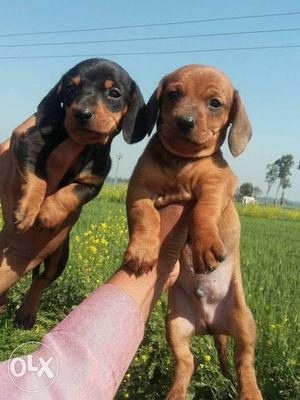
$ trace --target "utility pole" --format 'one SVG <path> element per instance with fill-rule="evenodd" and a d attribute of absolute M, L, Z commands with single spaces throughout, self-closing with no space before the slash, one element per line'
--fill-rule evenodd
<path fill-rule="evenodd" d="M 117 162 L 117 164 L 116 169 L 114 183 L 114 189 L 115 191 L 116 187 L 118 179 L 118 173 L 120 160 L 123 156 L 120 152 L 117 156 L 116 154 Z"/>

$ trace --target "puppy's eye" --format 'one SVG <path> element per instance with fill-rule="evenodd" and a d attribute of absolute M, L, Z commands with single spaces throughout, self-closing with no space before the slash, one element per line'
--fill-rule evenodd
<path fill-rule="evenodd" d="M 119 89 L 115 88 L 110 88 L 107 93 L 108 97 L 115 99 L 117 99 L 121 97 L 121 93 Z"/>
<path fill-rule="evenodd" d="M 169 100 L 175 102 L 179 100 L 182 95 L 180 91 L 178 90 L 172 90 L 173 91 L 169 91 L 167 94 Z"/>
<path fill-rule="evenodd" d="M 216 98 L 213 98 L 209 100 L 208 104 L 209 108 L 216 110 L 222 107 L 222 103 Z"/>

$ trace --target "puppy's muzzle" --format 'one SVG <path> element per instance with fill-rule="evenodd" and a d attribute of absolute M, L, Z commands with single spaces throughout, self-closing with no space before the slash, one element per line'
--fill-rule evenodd
<path fill-rule="evenodd" d="M 188 132 L 192 130 L 196 125 L 196 123 L 195 118 L 189 115 L 183 115 L 181 116 L 177 116 L 176 119 L 176 123 L 179 129 L 185 132 Z"/>
<path fill-rule="evenodd" d="M 73 114 L 76 120 L 82 125 L 87 124 L 93 118 L 94 114 L 94 113 L 91 109 L 86 107 L 87 108 L 77 108 L 73 110 Z"/>

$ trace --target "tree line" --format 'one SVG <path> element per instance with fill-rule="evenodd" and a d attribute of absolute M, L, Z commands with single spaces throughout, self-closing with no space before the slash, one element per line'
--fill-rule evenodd
<path fill-rule="evenodd" d="M 290 179 L 291 173 L 291 169 L 295 163 L 293 155 L 287 154 L 281 157 L 272 163 L 268 164 L 266 167 L 266 172 L 265 181 L 267 184 L 267 188 L 265 197 L 264 202 L 267 203 L 268 196 L 271 189 L 276 183 L 277 185 L 276 194 L 273 203 L 277 204 L 278 200 L 278 196 L 281 189 L 281 194 L 279 204 L 282 205 L 284 201 L 285 191 L 292 186 Z M 248 182 L 242 184 L 238 189 L 236 196 L 237 200 L 242 200 L 242 196 L 254 196 L 256 197 L 262 195 L 261 189 L 252 185 L 252 184 Z M 300 170 L 300 161 L 296 169 Z"/>

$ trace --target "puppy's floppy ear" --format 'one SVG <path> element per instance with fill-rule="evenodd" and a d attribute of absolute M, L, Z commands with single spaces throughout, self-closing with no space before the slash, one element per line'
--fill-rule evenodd
<path fill-rule="evenodd" d="M 234 93 L 232 106 L 231 111 L 231 126 L 229 131 L 228 140 L 228 144 L 231 152 L 233 156 L 237 156 L 242 153 L 245 149 L 247 144 L 251 138 L 252 134 L 252 129 L 245 109 L 242 103 L 239 93 L 236 90 Z"/>
<path fill-rule="evenodd" d="M 122 125 L 122 130 L 123 136 L 126 142 L 130 144 L 136 143 L 142 140 L 147 134 L 145 124 L 145 104 L 144 99 L 138 86 L 134 81 L 133 83 L 133 93 L 131 102 L 127 112 L 124 117 Z"/>
<path fill-rule="evenodd" d="M 146 130 L 149 137 L 158 119 L 159 113 L 159 108 L 160 98 L 162 91 L 162 81 L 151 96 L 146 106 Z"/>
<path fill-rule="evenodd" d="M 40 126 L 56 126 L 62 123 L 64 116 L 64 112 L 63 108 L 61 104 L 63 99 L 62 100 L 62 95 L 61 91 L 62 83 L 60 80 L 41 101 L 38 106 L 36 115 L 37 119 L 37 124 Z"/>

